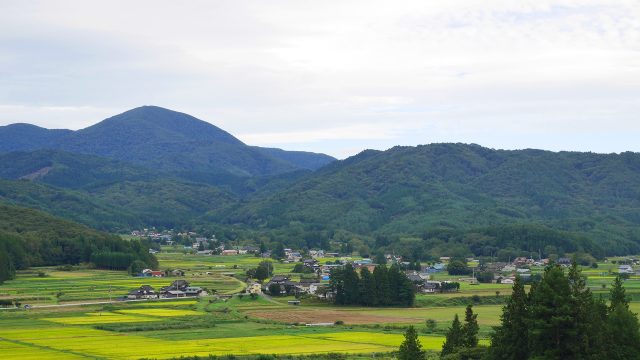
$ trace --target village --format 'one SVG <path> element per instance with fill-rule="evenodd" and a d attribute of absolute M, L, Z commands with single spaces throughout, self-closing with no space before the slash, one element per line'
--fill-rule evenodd
<path fill-rule="evenodd" d="M 551 260 L 517 257 L 511 262 L 490 262 L 482 263 L 476 258 L 455 259 L 445 256 L 439 258 L 437 262 L 422 264 L 418 262 L 405 261 L 401 256 L 393 254 L 384 254 L 383 258 L 371 259 L 317 249 L 308 250 L 284 248 L 279 250 L 281 254 L 275 256 L 274 251 L 261 249 L 255 246 L 230 246 L 218 241 L 214 235 L 208 238 L 192 232 L 172 234 L 168 232 L 144 231 L 133 231 L 132 236 L 147 237 L 168 247 L 182 251 L 193 256 L 226 256 L 251 255 L 264 261 L 295 265 L 292 271 L 283 273 L 270 273 L 262 278 L 256 278 L 254 272 L 248 270 L 246 275 L 229 274 L 237 277 L 247 285 L 244 291 L 247 295 L 292 296 L 297 298 L 308 296 L 329 300 L 334 296 L 330 284 L 332 270 L 341 268 L 349 264 L 358 272 L 365 268 L 372 273 L 377 266 L 394 264 L 400 267 L 408 279 L 413 283 L 416 294 L 433 294 L 458 292 L 462 282 L 471 285 L 486 283 L 512 285 L 518 275 L 526 284 L 534 279 Z M 157 290 L 148 285 L 143 285 L 128 294 L 126 299 L 141 299 L 211 296 L 208 291 L 199 287 L 191 287 L 186 280 L 176 280 L 170 285 Z M 144 269 L 137 277 L 184 277 L 187 270 L 182 269 L 170 269 L 160 270 Z M 617 273 L 624 275 L 637 274 L 632 265 L 639 263 L 638 259 L 631 258 L 619 264 Z M 567 268 L 573 261 L 566 256 L 556 259 L 555 263 Z M 208 276 L 213 275 L 213 270 L 198 274 Z M 175 243 L 177 238 L 182 240 L 180 246 Z M 155 254 L 161 251 L 152 249 Z"/>

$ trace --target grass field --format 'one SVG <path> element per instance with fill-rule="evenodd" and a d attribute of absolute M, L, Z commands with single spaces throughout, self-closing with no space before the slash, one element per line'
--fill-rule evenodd
<path fill-rule="evenodd" d="M 499 298 L 511 294 L 511 285 L 493 284 L 472 285 L 462 281 L 460 293 L 417 295 L 418 308 L 397 308 L 338 307 L 310 299 L 303 299 L 300 306 L 287 306 L 288 297 L 270 299 L 261 297 L 254 299 L 247 296 L 224 300 L 212 298 L 122 303 L 23 310 L 0 311 L 0 359 L 137 359 L 145 357 L 164 359 L 190 355 L 314 354 L 334 352 L 354 355 L 353 359 L 371 358 L 371 353 L 386 354 L 396 350 L 402 339 L 403 328 L 411 324 L 419 330 L 421 344 L 428 350 L 439 351 L 443 341 L 442 335 L 456 314 L 463 318 L 466 303 L 474 296 L 481 297 L 486 305 L 475 305 L 483 344 L 494 325 L 498 324 L 502 308 Z M 101 300 L 123 296 L 129 291 L 146 284 L 157 288 L 168 285 L 177 278 L 134 278 L 124 272 L 97 270 L 59 271 L 54 268 L 40 268 L 19 272 L 17 278 L 0 286 L 0 298 L 22 299 L 23 304 L 50 304 Z M 257 265 L 262 259 L 251 256 L 204 256 L 160 253 L 161 269 L 182 269 L 186 271 L 185 279 L 194 285 L 214 290 L 219 294 L 233 294 L 243 290 L 246 284 L 234 277 Z M 595 269 L 585 269 L 589 286 L 594 293 L 606 295 L 613 280 L 616 266 L 603 262 Z M 640 278 L 634 277 L 624 282 L 628 293 L 634 300 L 640 300 Z M 275 263 L 275 274 L 289 273 L 294 265 Z M 426 332 L 426 319 L 434 319 L 438 325 L 433 333 Z M 342 321 L 342 326 L 307 326 L 303 324 L 331 323 Z M 458 280 L 443 273 L 435 275 L 435 279 Z M 640 313 L 640 302 L 631 302 L 631 310 Z M 320 259 L 323 263 L 335 259 Z"/>
<path fill-rule="evenodd" d="M 0 287 L 0 298 L 22 299 L 22 303 L 39 304 L 73 302 L 114 298 L 124 296 L 131 290 L 135 289 L 142 285 L 150 285 L 157 289 L 172 284 L 170 283 L 178 278 L 144 278 L 132 277 L 122 271 L 91 270 L 73 271 L 58 271 L 52 268 L 40 268 L 36 270 L 19 272 L 14 280 L 8 281 Z M 194 286 L 199 286 L 210 290 L 214 290 L 219 294 L 230 294 L 239 292 L 244 290 L 246 284 L 232 277 L 219 274 L 208 275 L 197 273 L 188 273 L 188 275 L 180 278 L 188 281 Z M 45 277 L 40 277 L 38 273 L 43 273 Z"/>

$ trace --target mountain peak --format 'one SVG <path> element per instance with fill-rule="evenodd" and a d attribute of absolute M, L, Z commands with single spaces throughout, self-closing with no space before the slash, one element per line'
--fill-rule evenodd
<path fill-rule="evenodd" d="M 140 106 L 104 120 L 99 123 L 79 131 L 84 135 L 112 133 L 116 135 L 125 132 L 130 136 L 135 136 L 139 139 L 153 139 L 160 142 L 191 141 L 214 142 L 221 142 L 231 144 L 242 144 L 242 142 L 225 131 L 207 122 L 187 114 L 156 106 Z"/>

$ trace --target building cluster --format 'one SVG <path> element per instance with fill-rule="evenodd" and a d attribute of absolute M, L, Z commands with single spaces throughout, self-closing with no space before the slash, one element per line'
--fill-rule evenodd
<path fill-rule="evenodd" d="M 170 286 L 162 287 L 158 292 L 151 285 L 143 285 L 139 288 L 128 293 L 129 294 L 125 297 L 130 300 L 141 299 L 175 298 L 206 296 L 207 292 L 200 287 L 191 286 L 186 280 L 175 280 Z"/>

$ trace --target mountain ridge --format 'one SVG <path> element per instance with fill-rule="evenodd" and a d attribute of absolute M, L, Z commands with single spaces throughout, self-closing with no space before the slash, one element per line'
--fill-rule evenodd
<path fill-rule="evenodd" d="M 55 149 L 69 152 L 100 156 L 128 162 L 164 172 L 178 172 L 187 176 L 191 173 L 201 177 L 205 172 L 214 184 L 216 176 L 231 175 L 241 177 L 273 175 L 304 169 L 314 170 L 336 159 L 327 155 L 305 152 L 289 152 L 285 150 L 255 147 L 247 145 L 227 132 L 209 123 L 189 115 L 155 106 L 143 106 L 118 114 L 86 128 L 77 131 L 65 130 L 51 130 L 27 124 L 14 124 L 0 127 L 0 152 L 7 152 L 46 149 Z"/>

